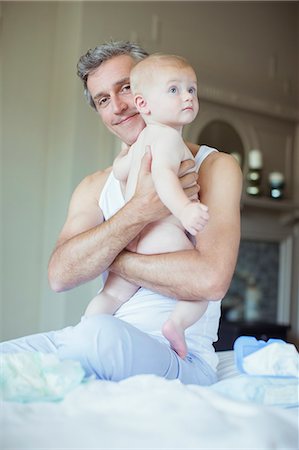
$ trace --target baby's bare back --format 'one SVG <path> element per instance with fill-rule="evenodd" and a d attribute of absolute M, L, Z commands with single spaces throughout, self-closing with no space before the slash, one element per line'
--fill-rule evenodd
<path fill-rule="evenodd" d="M 171 214 L 168 217 L 148 225 L 140 234 L 138 243 L 136 245 L 135 251 L 144 254 L 163 253 L 190 249 L 194 247 L 186 235 L 185 230 L 180 220 Z M 151 147 L 152 155 L 153 159 L 156 155 L 156 150 L 162 151 L 167 144 L 169 145 L 168 139 L 164 137 L 165 127 L 156 125 L 152 126 L 148 126 L 143 130 L 135 144 L 131 147 L 132 155 L 131 165 L 126 187 L 126 202 L 134 195 L 137 182 L 141 161 L 148 145 Z M 177 138 L 179 145 L 173 147 L 172 152 L 173 157 L 182 161 L 186 159 L 194 159 L 192 154 L 184 143 L 179 133 L 175 130 L 172 131 L 178 134 Z M 166 127 L 168 132 L 169 135 L 168 127 Z"/>
<path fill-rule="evenodd" d="M 150 146 L 153 160 L 156 156 L 156 149 L 160 152 L 169 147 L 168 136 L 170 129 L 170 127 L 155 125 L 147 125 L 140 134 L 136 142 L 131 147 L 130 151 L 132 151 L 132 157 L 130 169 L 127 180 L 125 197 L 126 201 L 130 200 L 135 191 L 137 183 L 141 161 L 145 153 L 147 146 Z M 179 158 L 180 163 L 181 162 L 187 159 L 194 159 L 192 154 L 184 142 L 178 131 L 171 129 L 171 133 L 175 133 L 177 144 L 172 146 L 171 150 L 173 158 Z"/>

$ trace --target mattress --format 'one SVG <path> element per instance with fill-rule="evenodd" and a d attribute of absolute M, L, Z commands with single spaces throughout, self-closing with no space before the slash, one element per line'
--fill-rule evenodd
<path fill-rule="evenodd" d="M 233 351 L 219 352 L 218 383 L 210 387 L 183 385 L 179 380 L 168 380 L 152 375 L 138 375 L 119 382 L 92 380 L 80 384 L 66 395 L 62 401 L 21 403 L 5 401 L 1 403 L 1 449 L 73 449 L 140 449 L 262 449 L 298 449 L 298 409 L 295 404 L 289 407 L 271 404 L 265 400 L 256 402 L 251 398 L 236 399 L 231 397 L 230 392 L 237 391 L 232 386 L 238 386 L 239 381 L 244 380 L 235 367 Z M 225 384 L 228 390 L 222 390 Z"/>

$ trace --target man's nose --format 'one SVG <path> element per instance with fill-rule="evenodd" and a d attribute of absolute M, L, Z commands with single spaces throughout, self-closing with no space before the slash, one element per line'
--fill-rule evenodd
<path fill-rule="evenodd" d="M 117 96 L 116 96 L 111 99 L 112 101 L 112 105 L 113 113 L 115 114 L 119 114 L 126 110 L 128 106 L 122 99 Z"/>

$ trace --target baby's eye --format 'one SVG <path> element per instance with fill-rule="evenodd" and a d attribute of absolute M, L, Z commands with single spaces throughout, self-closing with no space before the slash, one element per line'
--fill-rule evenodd
<path fill-rule="evenodd" d="M 191 94 L 195 94 L 196 92 L 196 88 L 192 87 L 190 88 L 189 89 L 189 93 Z"/>
<path fill-rule="evenodd" d="M 177 88 L 174 86 L 173 86 L 169 88 L 169 92 L 173 94 L 177 93 Z"/>

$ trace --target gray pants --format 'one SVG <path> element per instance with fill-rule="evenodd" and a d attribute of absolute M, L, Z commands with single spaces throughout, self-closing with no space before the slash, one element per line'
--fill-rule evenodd
<path fill-rule="evenodd" d="M 152 374 L 169 379 L 178 379 L 185 384 L 209 385 L 217 381 L 216 374 L 204 360 L 189 354 L 184 361 L 168 346 L 133 326 L 121 320 L 109 315 L 97 315 L 88 317 L 83 317 L 80 323 L 75 326 L 68 327 L 61 330 L 37 334 L 5 342 L 0 344 L 0 352 L 7 353 L 25 351 L 37 351 L 47 353 L 55 353 L 61 360 L 68 359 L 76 360 L 80 362 L 87 376 L 94 375 L 99 379 L 118 381 L 139 374 Z"/>

